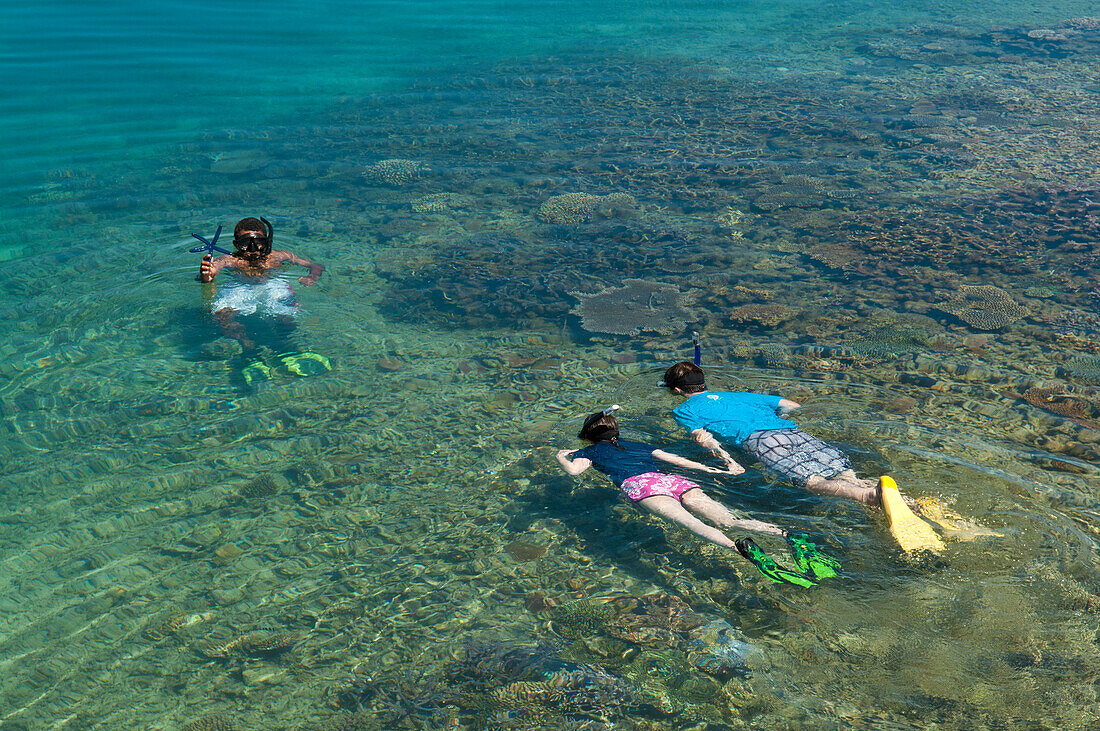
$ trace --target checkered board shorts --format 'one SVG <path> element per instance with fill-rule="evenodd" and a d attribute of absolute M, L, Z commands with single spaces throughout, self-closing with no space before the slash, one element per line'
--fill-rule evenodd
<path fill-rule="evenodd" d="M 765 465 L 802 486 L 815 474 L 829 479 L 853 468 L 849 458 L 840 450 L 796 428 L 758 431 L 751 433 L 740 446 Z"/>

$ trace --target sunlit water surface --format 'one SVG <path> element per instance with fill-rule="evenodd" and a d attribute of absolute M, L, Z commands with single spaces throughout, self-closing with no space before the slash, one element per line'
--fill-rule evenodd
<path fill-rule="evenodd" d="M 1086 3 L 843 3 L 245 3 L 14 4 L 0 8 L 0 211 L 0 726 L 15 728 L 418 728 L 1089 727 L 1097 718 L 1100 318 L 1095 281 L 1100 184 L 1096 171 L 1099 25 Z M 691 331 L 699 331 L 714 387 L 779 393 L 804 404 L 798 423 L 849 451 L 862 474 L 893 474 L 907 493 L 955 516 L 943 556 L 904 557 L 877 510 L 808 495 L 754 466 L 743 478 L 701 481 L 736 511 L 815 535 L 845 570 L 811 590 L 768 583 L 744 561 L 640 515 L 597 475 L 567 478 L 553 460 L 591 409 L 619 402 L 626 434 L 703 460 L 668 416 L 676 401 L 654 385 L 668 364 L 691 355 Z M 196 240 L 249 214 L 272 220 L 277 244 L 327 267 L 313 288 L 284 273 L 299 307 L 289 321 L 258 317 L 246 323 L 256 347 L 245 350 L 210 313 L 219 290 L 196 283 Z M 760 652 L 721 662 L 698 626 L 721 620 Z M 297 376 L 282 358 L 288 352 L 321 354 L 332 370 Z M 760 537 L 761 546 L 790 566 L 783 543 Z M 271 378 L 249 384 L 243 373 L 258 360 Z"/>

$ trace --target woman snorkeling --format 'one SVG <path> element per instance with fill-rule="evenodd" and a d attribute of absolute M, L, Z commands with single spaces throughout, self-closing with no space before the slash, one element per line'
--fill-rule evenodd
<path fill-rule="evenodd" d="M 802 535 L 791 535 L 777 526 L 763 521 L 736 518 L 724 506 L 707 496 L 698 484 L 677 474 L 667 472 L 667 465 L 724 475 L 740 474 L 744 470 L 738 467 L 716 468 L 641 443 L 619 439 L 619 423 L 613 412 L 620 407 L 616 405 L 586 417 L 578 437 L 593 444 L 580 450 L 563 449 L 557 452 L 557 460 L 568 474 L 576 476 L 593 467 L 610 478 L 630 500 L 651 512 L 715 545 L 736 550 L 751 561 L 766 576 L 774 581 L 813 586 L 815 578 L 835 575 L 840 566 L 835 560 L 818 552 L 815 545 Z M 748 538 L 732 540 L 719 528 L 747 530 L 786 538 L 804 575 L 781 568 Z"/>

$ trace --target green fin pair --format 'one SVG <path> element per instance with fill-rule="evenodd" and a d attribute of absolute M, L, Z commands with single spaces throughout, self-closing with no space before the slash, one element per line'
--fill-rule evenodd
<path fill-rule="evenodd" d="M 280 359 L 289 373 L 304 377 L 318 374 L 331 370 L 331 364 L 328 358 L 320 354 L 309 352 L 283 354 Z"/>
<path fill-rule="evenodd" d="M 320 354 L 309 352 L 291 353 L 280 356 L 280 360 L 289 373 L 303 377 L 315 375 L 331 370 L 331 364 L 328 358 Z M 261 360 L 255 360 L 242 368 L 241 373 L 247 385 L 251 386 L 272 379 L 273 370 Z"/>
<path fill-rule="evenodd" d="M 793 558 L 801 571 L 808 576 L 819 580 L 825 578 L 837 576 L 842 567 L 838 560 L 821 552 L 805 533 L 798 534 L 787 534 L 786 540 L 791 550 Z"/>
<path fill-rule="evenodd" d="M 260 360 L 256 360 L 245 366 L 241 371 L 243 377 L 247 385 L 251 386 L 258 383 L 271 380 L 272 376 L 272 369 Z"/>
<path fill-rule="evenodd" d="M 816 585 L 816 581 L 805 575 L 781 567 L 762 550 L 748 537 L 735 540 L 735 546 L 739 553 L 754 565 L 762 575 L 777 583 L 787 583 L 805 587 L 811 587 Z"/>

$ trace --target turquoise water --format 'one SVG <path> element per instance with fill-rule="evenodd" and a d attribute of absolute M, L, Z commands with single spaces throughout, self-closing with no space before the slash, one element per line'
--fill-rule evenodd
<path fill-rule="evenodd" d="M 0 8 L 0 162 L 0 726 L 16 728 L 374 728 L 1089 727 L 1096 719 L 1100 323 L 1095 276 L 1100 184 L 1095 168 L 1099 27 L 1087 4 L 677 3 L 422 3 L 42 5 Z M 702 484 L 737 511 L 817 535 L 845 565 L 844 575 L 805 592 L 768 584 L 743 561 L 640 515 L 596 476 L 563 477 L 552 454 L 573 446 L 580 415 L 609 402 L 622 403 L 628 434 L 698 457 L 667 415 L 676 402 L 653 386 L 668 363 L 690 356 L 690 331 L 700 331 L 712 379 L 722 388 L 776 392 L 803 403 L 799 424 L 848 450 L 861 474 L 890 473 L 931 511 L 947 509 L 947 548 L 938 559 L 906 559 L 877 511 L 804 494 L 763 471 Z M 251 351 L 210 314 L 220 290 L 196 283 L 195 239 L 250 214 L 272 219 L 277 244 L 327 267 L 313 288 L 284 273 L 299 306 L 292 320 L 248 319 Z M 324 354 L 332 370 L 298 377 L 279 358 L 287 350 Z M 722 621 L 740 638 L 721 646 L 698 628 Z M 272 378 L 248 385 L 241 370 L 259 359 Z M 769 553 L 789 563 L 782 543 L 759 539 Z"/>

